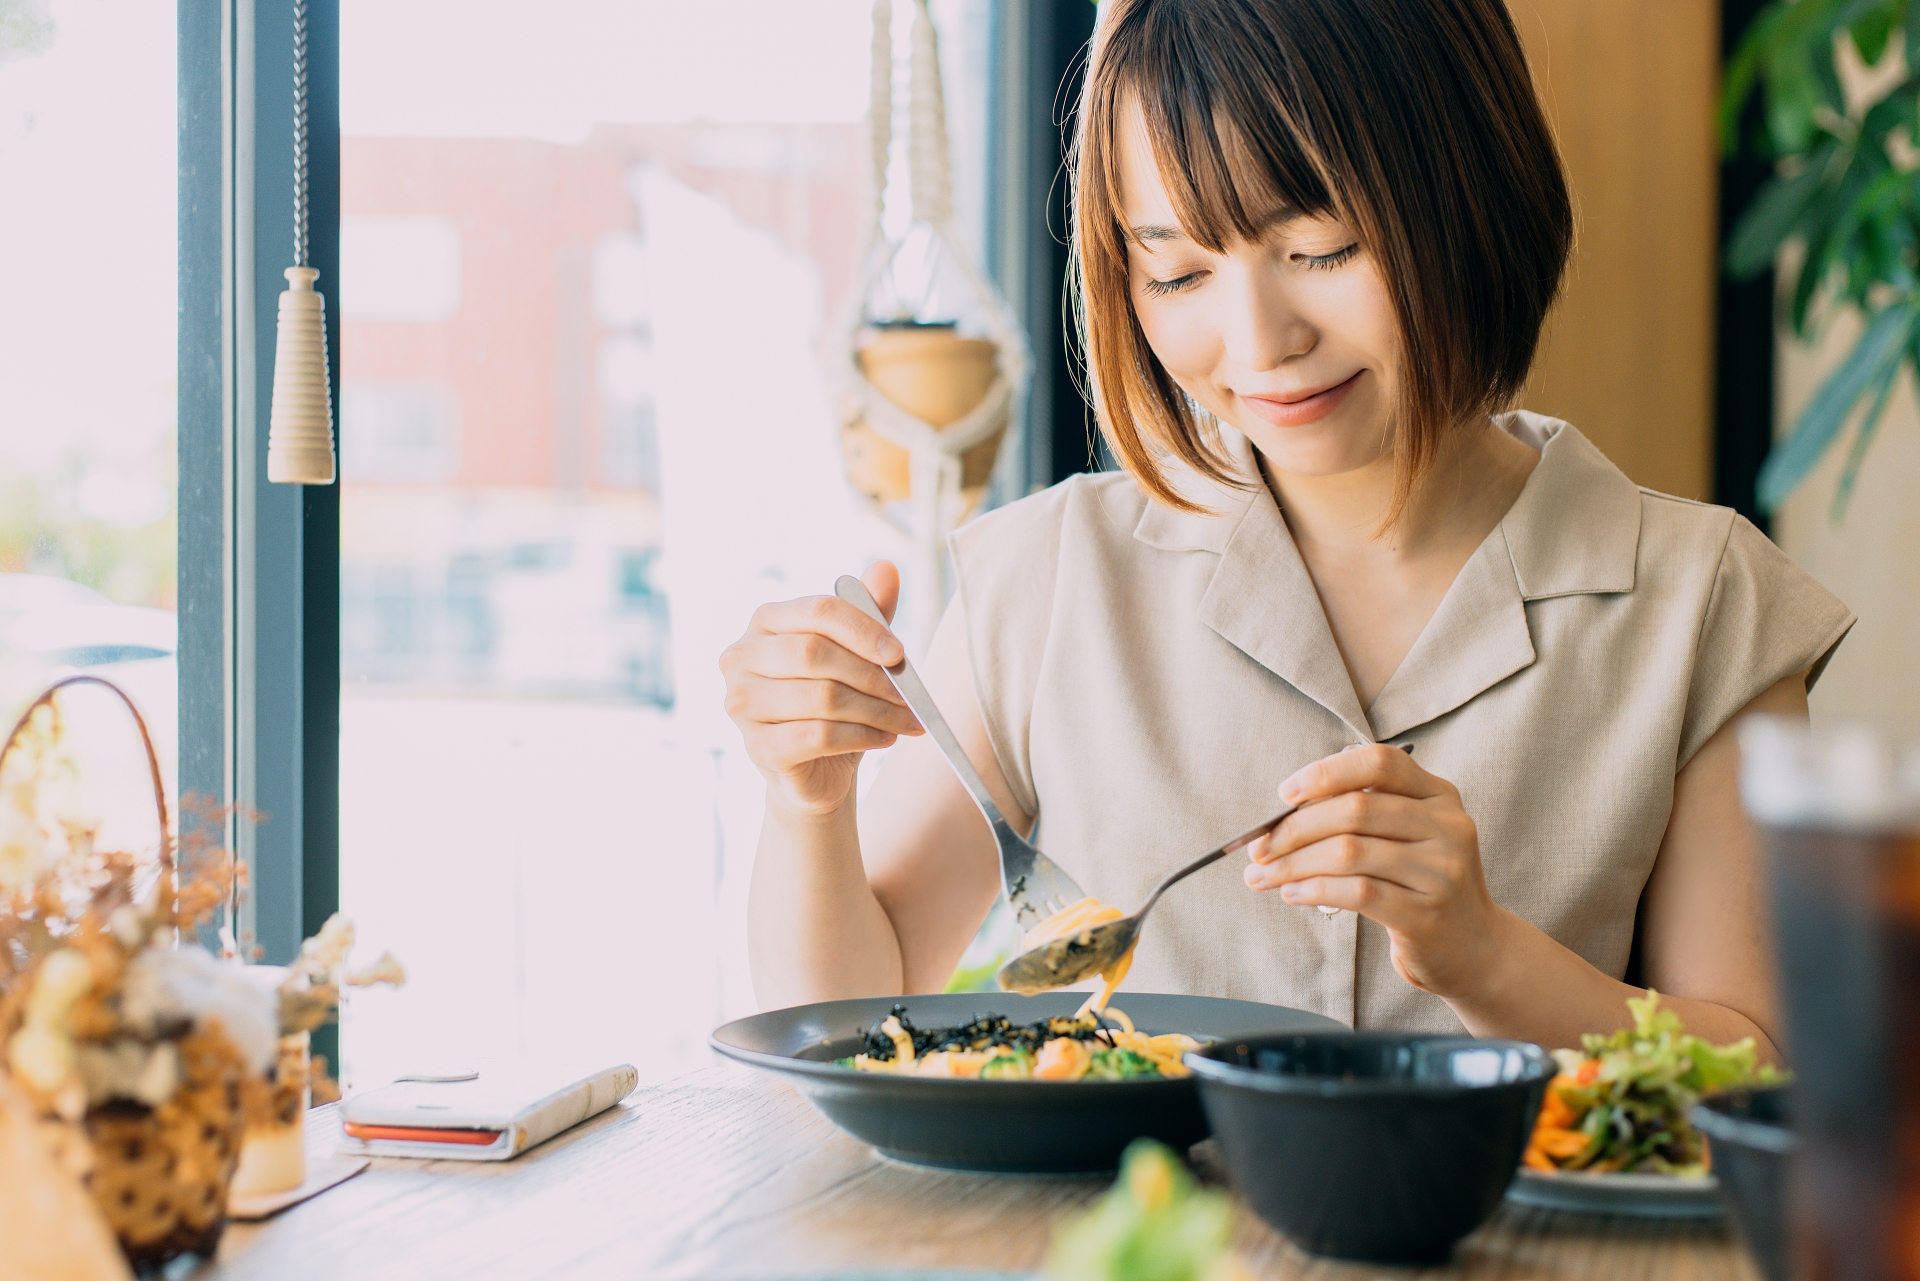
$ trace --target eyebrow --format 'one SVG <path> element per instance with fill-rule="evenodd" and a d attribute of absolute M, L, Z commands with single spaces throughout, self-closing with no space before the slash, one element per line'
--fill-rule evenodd
<path fill-rule="evenodd" d="M 1147 244 L 1188 239 L 1187 233 L 1177 225 L 1159 224 L 1143 224 L 1128 227 L 1129 234 L 1138 242 Z M 1263 233 L 1304 216 L 1300 209 L 1288 203 L 1282 203 L 1271 212 L 1258 220 L 1255 233 Z"/>

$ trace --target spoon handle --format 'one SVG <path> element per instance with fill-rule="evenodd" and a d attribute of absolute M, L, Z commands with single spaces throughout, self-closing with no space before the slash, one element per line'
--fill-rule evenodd
<path fill-rule="evenodd" d="M 1298 809 L 1298 805 L 1289 805 L 1277 815 L 1168 875 L 1154 889 L 1147 900 L 1135 914 L 1136 918 L 1144 916 L 1164 892 L 1174 884 L 1226 856 L 1245 847 L 1256 839 L 1272 831 L 1287 817 Z"/>
<path fill-rule="evenodd" d="M 883 669 L 947 760 L 990 824 L 997 828 L 1006 823 L 978 773 L 911 664 L 903 657 L 899 664 Z M 855 576 L 843 575 L 835 582 L 836 595 L 858 608 L 884 627 L 887 621 L 865 585 Z"/>

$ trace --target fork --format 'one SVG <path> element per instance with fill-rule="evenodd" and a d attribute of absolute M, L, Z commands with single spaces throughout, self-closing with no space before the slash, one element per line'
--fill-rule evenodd
<path fill-rule="evenodd" d="M 883 669 L 934 742 L 988 822 L 998 846 L 1004 896 L 1023 932 L 1088 895 L 1055 863 L 1011 828 L 912 665 L 903 657 L 897 665 Z M 886 627 L 888 622 L 859 578 L 847 574 L 836 581 L 835 594 Z"/>

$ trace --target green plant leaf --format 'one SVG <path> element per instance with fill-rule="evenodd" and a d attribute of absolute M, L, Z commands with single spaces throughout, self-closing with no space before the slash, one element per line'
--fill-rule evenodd
<path fill-rule="evenodd" d="M 1829 522 L 1837 529 L 1843 522 L 1868 445 L 1893 391 L 1899 373 L 1905 360 L 1913 359 L 1912 349 L 1910 344 L 1908 349 L 1890 364 L 1871 390 L 1872 399 L 1868 411 L 1859 423 L 1829 510 Z"/>
<path fill-rule="evenodd" d="M 1803 168 L 1791 177 L 1774 179 L 1765 186 L 1735 225 L 1726 253 L 1727 271 L 1737 279 L 1748 279 L 1771 266 L 1781 243 L 1797 230 L 1804 214 L 1823 188 L 1837 144 L 1829 142 L 1807 157 Z"/>
<path fill-rule="evenodd" d="M 1853 232 L 1858 223 L 1857 207 L 1875 179 L 1890 167 L 1884 155 L 1853 150 L 1831 196 L 1810 207 L 1806 230 L 1806 257 L 1790 301 L 1789 319 L 1795 333 L 1806 337 L 1809 308 L 1835 266 L 1846 263 L 1845 252 L 1850 246 Z"/>
<path fill-rule="evenodd" d="M 1918 313 L 1905 301 L 1885 308 L 1873 316 L 1858 343 L 1817 392 L 1785 442 L 1769 455 L 1758 479 L 1757 498 L 1762 511 L 1772 512 L 1817 464 L 1866 390 L 1884 378 L 1889 365 L 1897 367 L 1914 336 Z"/>
<path fill-rule="evenodd" d="M 1769 73 L 1765 112 L 1769 136 L 1777 154 L 1790 155 L 1804 151 L 1813 145 L 1820 132 L 1816 119 L 1825 97 L 1816 76 L 1815 59 L 1803 49 L 1796 49 L 1777 61 Z"/>
<path fill-rule="evenodd" d="M 1920 112 L 1920 71 L 1896 85 L 1865 112 L 1860 127 L 1859 144 L 1884 151 L 1889 135 L 1902 128 L 1907 130 L 1912 141 L 1916 122 L 1916 114 Z"/>
<path fill-rule="evenodd" d="M 1737 154 L 1740 145 L 1738 122 L 1747 101 L 1757 84 L 1762 61 L 1770 59 L 1779 28 L 1788 19 L 1790 7 L 1781 0 L 1776 0 L 1755 17 L 1741 37 L 1726 65 L 1719 112 L 1719 132 L 1724 153 L 1729 156 Z"/>
<path fill-rule="evenodd" d="M 1876 4 L 1863 16 L 1855 20 L 1849 28 L 1849 34 L 1863 62 L 1870 66 L 1878 63 L 1885 51 L 1896 20 L 1895 4 Z"/>

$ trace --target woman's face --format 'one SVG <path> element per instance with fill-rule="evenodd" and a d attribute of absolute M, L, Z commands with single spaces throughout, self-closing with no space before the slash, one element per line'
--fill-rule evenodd
<path fill-rule="evenodd" d="M 1130 297 L 1148 342 L 1178 386 L 1213 415 L 1244 432 L 1274 468 L 1297 475 L 1334 475 L 1391 458 L 1390 411 L 1397 391 L 1399 340 L 1392 306 L 1373 257 L 1353 230 L 1340 221 L 1276 207 L 1257 241 L 1233 243 L 1216 255 L 1186 237 L 1157 171 L 1139 109 L 1128 108 L 1120 134 L 1119 158 L 1129 242 Z"/>

